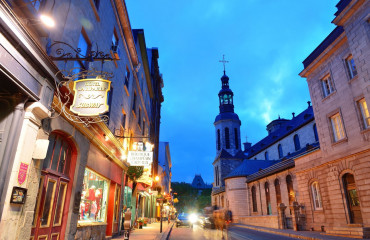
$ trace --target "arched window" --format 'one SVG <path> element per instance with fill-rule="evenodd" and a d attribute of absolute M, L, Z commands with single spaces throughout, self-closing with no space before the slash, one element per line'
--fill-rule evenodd
<path fill-rule="evenodd" d="M 313 125 L 313 129 L 315 140 L 315 141 L 319 141 L 317 130 L 316 124 Z"/>
<path fill-rule="evenodd" d="M 217 132 L 217 150 L 220 150 L 220 129 L 218 129 Z"/>
<path fill-rule="evenodd" d="M 69 175 L 69 170 L 71 161 L 72 153 L 72 148 L 70 144 L 60 135 L 55 133 L 51 133 L 49 139 L 49 145 L 46 157 L 44 160 L 43 165 L 43 169 L 50 169 L 65 175 Z"/>
<path fill-rule="evenodd" d="M 280 184 L 279 180 L 277 178 L 274 182 L 275 188 L 276 198 L 277 204 L 278 206 L 281 202 L 282 203 L 281 195 Z"/>
<path fill-rule="evenodd" d="M 256 193 L 256 189 L 254 185 L 251 190 L 252 196 L 252 202 L 253 208 L 253 212 L 257 212 L 257 204 Z"/>
<path fill-rule="evenodd" d="M 265 160 L 269 160 L 268 152 L 266 150 L 265 155 Z"/>
<path fill-rule="evenodd" d="M 267 215 L 271 215 L 271 203 L 270 198 L 269 185 L 267 181 L 265 184 L 265 191 L 266 203 L 267 211 Z"/>
<path fill-rule="evenodd" d="M 283 158 L 283 152 L 281 144 L 280 145 L 279 143 L 278 148 L 279 159 Z"/>
<path fill-rule="evenodd" d="M 229 149 L 230 147 L 229 128 L 226 127 L 225 130 L 225 139 L 226 149 Z"/>
<path fill-rule="evenodd" d="M 237 128 L 234 128 L 235 143 L 236 150 L 237 149 L 239 149 L 238 135 L 238 131 Z"/>
<path fill-rule="evenodd" d="M 293 183 L 291 175 L 287 175 L 286 179 L 287 189 L 288 191 L 289 205 L 293 205 L 292 204 L 295 200 L 295 194 L 293 188 Z"/>
<path fill-rule="evenodd" d="M 300 148 L 300 144 L 299 137 L 296 133 L 296 135 L 294 135 L 294 141 L 295 149 L 297 152 Z"/>
<path fill-rule="evenodd" d="M 321 210 L 322 208 L 322 203 L 321 196 L 318 183 L 317 181 L 316 181 L 311 184 L 311 188 L 312 198 L 315 211 L 316 210 Z"/>

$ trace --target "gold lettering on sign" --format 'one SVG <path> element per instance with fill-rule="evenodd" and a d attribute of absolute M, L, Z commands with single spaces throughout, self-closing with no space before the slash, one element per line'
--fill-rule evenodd
<path fill-rule="evenodd" d="M 85 79 L 79 80 L 74 82 L 74 85 L 73 89 L 75 92 L 73 103 L 70 108 L 70 110 L 80 116 L 97 116 L 104 113 L 109 111 L 109 107 L 107 104 L 107 96 L 110 89 L 110 81 L 102 79 Z"/>

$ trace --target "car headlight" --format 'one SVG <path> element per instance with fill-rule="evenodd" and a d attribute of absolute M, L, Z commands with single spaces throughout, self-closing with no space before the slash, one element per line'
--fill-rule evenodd
<path fill-rule="evenodd" d="M 191 214 L 189 217 L 190 222 L 193 223 L 197 222 L 197 218 L 196 214 Z"/>

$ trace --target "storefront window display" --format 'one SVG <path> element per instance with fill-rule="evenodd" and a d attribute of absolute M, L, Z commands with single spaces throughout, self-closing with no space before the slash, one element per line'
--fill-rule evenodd
<path fill-rule="evenodd" d="M 125 185 L 124 198 L 124 205 L 127 207 L 132 207 L 131 204 L 132 206 L 131 202 L 132 198 L 132 189 L 130 187 L 126 186 Z"/>
<path fill-rule="evenodd" d="M 106 217 L 108 197 L 109 181 L 97 174 L 91 170 L 86 168 L 85 170 L 83 182 L 83 188 L 81 198 L 80 208 L 79 213 L 79 222 L 106 222 Z"/>

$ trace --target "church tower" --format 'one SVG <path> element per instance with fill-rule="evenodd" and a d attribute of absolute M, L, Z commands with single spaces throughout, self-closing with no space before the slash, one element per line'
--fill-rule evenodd
<path fill-rule="evenodd" d="M 226 74 L 224 69 L 224 75 L 221 77 L 222 87 L 218 94 L 219 100 L 219 113 L 216 117 L 214 122 L 216 134 L 216 151 L 217 155 L 224 149 L 233 156 L 241 150 L 240 130 L 241 122 L 238 116 L 234 111 L 233 98 L 233 93 L 229 86 L 229 78 Z"/>

